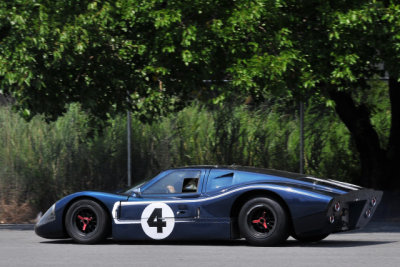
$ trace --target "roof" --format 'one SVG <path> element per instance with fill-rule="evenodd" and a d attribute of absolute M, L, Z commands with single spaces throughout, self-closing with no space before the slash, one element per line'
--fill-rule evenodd
<path fill-rule="evenodd" d="M 224 165 L 194 165 L 192 166 L 188 166 L 176 168 L 174 169 L 182 169 L 195 168 L 216 169 L 223 169 L 240 171 L 257 173 L 276 176 L 282 177 L 293 178 L 300 178 L 309 177 L 308 175 L 297 173 L 279 170 L 262 168 L 245 166 L 231 165 L 230 166 Z"/>

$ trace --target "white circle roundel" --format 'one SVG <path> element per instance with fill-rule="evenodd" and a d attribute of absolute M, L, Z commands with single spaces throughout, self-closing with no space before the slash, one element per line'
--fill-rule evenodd
<path fill-rule="evenodd" d="M 153 239 L 163 239 L 169 236 L 173 230 L 175 223 L 174 214 L 172 210 L 168 205 L 164 203 L 159 202 L 157 203 L 153 203 L 147 206 L 143 211 L 141 217 L 141 225 L 143 229 L 147 236 L 151 237 Z"/>

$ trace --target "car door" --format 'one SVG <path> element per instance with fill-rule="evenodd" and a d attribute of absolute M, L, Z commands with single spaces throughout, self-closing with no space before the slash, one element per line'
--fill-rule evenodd
<path fill-rule="evenodd" d="M 132 239 L 145 239 L 149 238 L 154 239 L 187 239 L 194 238 L 198 233 L 196 230 L 196 222 L 200 214 L 203 184 L 205 178 L 208 173 L 208 169 L 191 169 L 185 168 L 168 171 L 163 175 L 146 185 L 142 190 L 139 197 L 130 198 L 128 202 L 121 202 L 117 224 L 123 224 L 126 229 L 131 227 L 131 231 L 125 230 L 125 233 L 133 236 Z"/>

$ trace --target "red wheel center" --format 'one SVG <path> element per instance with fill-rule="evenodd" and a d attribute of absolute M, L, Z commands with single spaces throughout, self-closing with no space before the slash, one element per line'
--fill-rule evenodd
<path fill-rule="evenodd" d="M 92 219 L 92 217 L 83 217 L 80 215 L 77 216 L 79 220 L 83 223 L 82 230 L 85 231 L 87 226 L 90 222 Z"/>
<path fill-rule="evenodd" d="M 266 221 L 266 212 L 264 211 L 262 216 L 258 219 L 252 221 L 253 224 L 259 224 L 263 226 L 265 230 L 266 229 L 268 228 Z"/>

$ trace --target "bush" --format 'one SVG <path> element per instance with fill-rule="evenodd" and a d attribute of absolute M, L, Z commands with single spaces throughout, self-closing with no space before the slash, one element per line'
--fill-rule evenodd
<path fill-rule="evenodd" d="M 28 123 L 12 112 L 10 106 L 0 107 L 0 176 L 0 200 L 3 206 L 28 204 L 34 212 L 46 210 L 55 200 L 75 191 L 90 189 L 105 190 L 113 190 L 126 186 L 126 117 L 121 115 L 109 120 L 101 130 L 93 128 L 90 118 L 81 110 L 79 104 L 72 104 L 64 115 L 54 122 L 48 124 L 38 115 Z M 198 104 L 194 104 L 175 114 L 162 118 L 150 124 L 144 124 L 132 118 L 132 173 L 134 183 L 150 177 L 164 169 L 177 166 L 210 164 L 258 166 L 298 172 L 299 151 L 299 134 L 296 107 L 290 104 L 282 109 L 282 103 L 272 104 L 267 107 L 251 110 L 243 106 L 235 107 L 231 106 L 210 110 Z M 357 157 L 347 129 L 335 116 L 333 111 L 321 105 L 308 105 L 305 116 L 305 148 L 306 172 L 314 175 L 348 181 L 356 178 L 359 171 Z"/>

